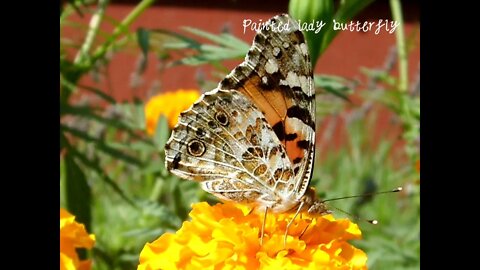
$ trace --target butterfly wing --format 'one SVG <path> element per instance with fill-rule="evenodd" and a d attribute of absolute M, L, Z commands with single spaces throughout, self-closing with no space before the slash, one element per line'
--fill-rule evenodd
<path fill-rule="evenodd" d="M 179 121 L 166 145 L 166 165 L 169 171 L 182 178 L 201 182 L 203 189 L 221 198 L 241 202 L 256 202 L 265 206 L 273 206 L 280 195 L 276 189 L 289 190 L 285 186 L 293 176 L 293 170 L 284 148 L 278 139 L 262 113 L 249 99 L 238 91 L 215 89 L 201 97 L 191 108 L 181 114 Z M 289 189 L 293 192 L 293 184 Z"/>
<path fill-rule="evenodd" d="M 305 192 L 311 177 L 314 155 L 315 122 L 314 117 L 315 99 L 311 66 L 307 46 L 298 24 L 285 14 L 272 18 L 269 23 L 278 25 L 282 31 L 264 30 L 258 32 L 244 62 L 235 68 L 215 89 L 201 97 L 190 109 L 182 113 L 166 146 L 166 163 L 168 170 L 180 177 L 201 182 L 203 189 L 225 199 L 241 202 L 257 202 L 280 212 L 288 210 L 297 204 L 299 199 Z"/>
<path fill-rule="evenodd" d="M 252 101 L 264 113 L 265 117 L 284 147 L 293 166 L 295 191 L 298 199 L 305 193 L 311 178 L 314 160 L 315 126 L 315 92 L 313 84 L 313 76 L 308 49 L 304 36 L 297 23 L 286 14 L 272 17 L 268 23 L 274 26 L 270 29 L 261 30 L 255 37 L 252 45 L 243 63 L 238 66 L 219 84 L 219 89 L 234 89 L 248 96 Z"/>

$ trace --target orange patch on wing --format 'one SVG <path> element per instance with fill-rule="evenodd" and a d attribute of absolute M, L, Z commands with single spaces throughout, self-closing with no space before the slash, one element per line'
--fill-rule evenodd
<path fill-rule="evenodd" d="M 260 83 L 260 77 L 257 75 L 253 75 L 247 80 L 246 80 L 243 86 L 243 89 L 238 90 L 247 96 L 248 96 L 259 109 L 264 113 L 265 117 L 270 125 L 272 126 L 280 121 L 284 122 L 286 116 L 287 110 L 287 104 L 283 94 L 280 90 L 274 89 L 266 91 L 261 88 Z"/>
<path fill-rule="evenodd" d="M 300 148 L 297 143 L 302 140 L 306 140 L 305 134 L 301 133 L 300 130 L 296 130 L 291 127 L 287 125 L 286 128 L 286 133 L 289 134 L 296 133 L 298 138 L 294 138 L 296 139 L 290 141 L 286 141 L 285 147 L 286 149 L 287 155 L 292 163 L 293 164 L 295 164 L 295 160 L 299 158 L 303 159 L 305 158 L 305 154 L 307 150 Z"/>
<path fill-rule="evenodd" d="M 299 158 L 303 160 L 307 151 L 297 146 L 298 141 L 305 140 L 306 138 L 305 134 L 301 133 L 301 129 L 296 129 L 291 126 L 287 126 L 285 121 L 288 108 L 294 105 L 292 100 L 286 98 L 280 89 L 263 90 L 260 84 L 260 77 L 257 75 L 252 75 L 249 79 L 245 81 L 244 85 L 238 90 L 250 98 L 253 102 L 264 114 L 267 121 L 272 128 L 276 124 L 281 121 L 285 129 L 285 134 L 297 134 L 297 138 L 291 141 L 281 140 L 281 142 L 285 147 L 287 154 L 293 165 L 295 160 Z"/>

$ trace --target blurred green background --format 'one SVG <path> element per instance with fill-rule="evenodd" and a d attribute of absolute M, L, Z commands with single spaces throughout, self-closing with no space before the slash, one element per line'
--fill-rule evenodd
<path fill-rule="evenodd" d="M 227 32 L 211 33 L 196 27 L 195 23 L 178 21 L 183 31 L 140 28 L 129 30 L 141 14 L 148 10 L 154 1 L 141 1 L 128 9 L 122 21 L 115 20 L 105 15 L 110 1 L 68 1 L 61 4 L 60 28 L 72 27 L 78 31 L 76 40 L 61 34 L 60 39 L 60 146 L 60 193 L 61 205 L 77 217 L 97 239 L 94 250 L 80 254 L 93 259 L 93 269 L 136 269 L 140 252 L 145 244 L 154 240 L 166 231 L 176 231 L 187 218 L 191 203 L 202 201 L 217 202 L 216 198 L 202 191 L 197 183 L 181 180 L 169 174 L 164 165 L 164 145 L 170 134 L 168 120 L 161 115 L 153 135 L 146 133 L 145 105 L 148 97 L 120 103 L 107 90 L 81 84 L 84 77 L 97 75 L 107 68 L 113 55 L 133 48 L 140 55 L 137 67 L 132 73 L 141 74 L 149 64 L 147 55 L 154 54 L 166 69 L 178 66 L 210 66 L 214 79 L 198 79 L 198 89 L 207 90 L 213 89 L 221 78 L 230 71 L 223 63 L 229 59 L 240 63 L 251 44 Z M 419 123 L 420 119 L 420 103 L 418 78 L 408 77 L 408 67 L 419 63 L 410 63 L 409 58 L 416 36 L 404 35 L 402 6 L 400 1 L 390 0 L 389 6 L 393 20 L 401 22 L 395 33 L 395 49 L 385 56 L 384 67 L 374 69 L 358 66 L 359 81 L 331 74 L 316 74 L 318 134 L 315 170 L 311 184 L 323 199 L 387 190 L 402 186 L 404 190 L 398 193 L 331 202 L 333 206 L 365 219 L 376 218 L 380 223 L 374 226 L 358 220 L 364 238 L 353 243 L 367 253 L 369 269 L 419 269 L 420 187 Z M 289 2 L 289 13 L 296 19 L 349 21 L 374 1 L 298 1 Z M 324 31 L 317 35 L 307 32 L 307 38 L 314 65 L 328 49 L 339 31 Z M 88 23 L 81 23 L 71 18 L 78 15 L 91 17 Z M 388 114 L 388 128 L 379 128 L 378 121 Z M 108 32 L 99 26 L 107 21 L 112 27 Z M 342 140 L 338 139 L 338 130 L 342 130 Z M 345 217 L 343 213 L 337 212 L 336 217 Z M 116 80 L 113 74 L 108 80 Z"/>

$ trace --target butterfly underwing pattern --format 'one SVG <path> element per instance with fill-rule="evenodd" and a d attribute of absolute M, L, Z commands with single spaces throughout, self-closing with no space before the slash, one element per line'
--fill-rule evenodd
<path fill-rule="evenodd" d="M 296 22 L 287 13 L 270 18 L 266 25 L 279 26 L 261 29 L 256 34 L 244 61 L 220 82 L 216 88 L 206 93 L 187 110 L 181 113 L 178 123 L 174 128 L 165 148 L 166 154 L 166 166 L 169 171 L 182 178 L 199 182 L 204 190 L 211 193 L 224 200 L 229 200 L 241 203 L 254 203 L 257 208 L 277 212 L 295 212 L 306 211 L 313 214 L 324 214 L 329 213 L 324 203 L 316 197 L 313 189 L 309 187 L 314 162 L 315 132 L 315 93 L 311 63 L 306 41 Z"/>

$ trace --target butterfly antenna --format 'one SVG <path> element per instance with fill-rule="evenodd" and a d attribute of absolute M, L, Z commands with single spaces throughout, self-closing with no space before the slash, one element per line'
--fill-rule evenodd
<path fill-rule="evenodd" d="M 326 202 L 339 200 L 346 199 L 364 197 L 369 196 L 373 196 L 383 194 L 399 192 L 403 190 L 403 188 L 402 187 L 398 187 L 396 188 L 388 191 L 376 192 L 366 193 L 361 195 L 357 195 L 341 197 L 323 200 L 322 202 Z M 378 221 L 374 219 L 365 219 L 360 217 L 356 215 L 352 215 L 352 214 L 331 205 L 327 207 L 333 208 L 355 219 L 370 223 L 374 225 L 378 224 Z"/>
<path fill-rule="evenodd" d="M 353 218 L 353 219 L 362 221 L 367 222 L 371 224 L 376 225 L 378 224 L 378 221 L 375 219 L 365 219 L 347 212 L 334 206 L 329 205 L 328 207 L 330 208 L 334 208 L 334 209 L 347 215 Z"/>
<path fill-rule="evenodd" d="M 363 197 L 372 196 L 383 194 L 398 192 L 402 191 L 403 189 L 402 187 L 398 187 L 395 189 L 387 191 L 377 192 L 366 193 L 361 195 L 357 195 L 341 197 L 336 198 L 328 199 L 323 200 L 322 202 L 326 202 L 340 200 L 346 199 Z"/>

